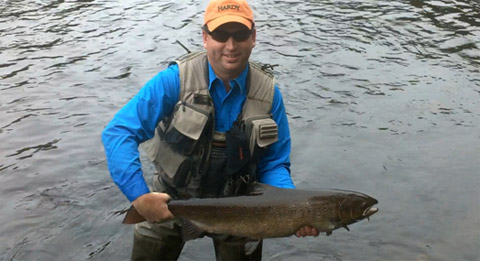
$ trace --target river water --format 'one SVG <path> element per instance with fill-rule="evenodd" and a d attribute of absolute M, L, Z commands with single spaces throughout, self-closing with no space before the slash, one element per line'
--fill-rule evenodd
<path fill-rule="evenodd" d="M 286 238 L 265 240 L 263 257 L 267 260 L 480 260 L 480 35 L 480 4 L 475 0 L 389 1 L 354 0 L 260 1 L 250 1 L 256 17 L 257 42 L 252 59 L 275 65 L 276 78 L 283 94 L 292 133 L 292 176 L 297 187 L 306 189 L 339 188 L 363 192 L 379 199 L 379 211 L 369 222 L 363 221 L 350 227 L 350 231 L 338 230 L 328 237 L 323 234 L 316 238 Z M 201 27 L 206 1 L 87 0 L 67 1 L 30 0 L 0 1 L 0 224 L 0 260 L 125 260 L 129 258 L 132 241 L 132 227 L 121 224 L 122 217 L 117 213 L 130 205 L 110 179 L 100 138 L 101 131 L 117 111 L 153 76 L 185 51 L 176 41 L 180 41 L 190 50 L 201 50 Z M 181 260 L 214 259 L 212 243 L 206 238 L 187 243 Z M 145 161 L 144 167 L 149 177 L 152 166 Z"/>

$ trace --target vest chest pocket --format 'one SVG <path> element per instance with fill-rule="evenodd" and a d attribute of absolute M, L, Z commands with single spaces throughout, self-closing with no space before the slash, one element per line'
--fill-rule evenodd
<path fill-rule="evenodd" d="M 203 132 L 211 114 L 211 106 L 209 111 L 205 110 L 197 106 L 180 101 L 177 105 L 171 121 L 164 133 L 164 138 L 167 143 L 171 144 L 174 149 L 183 154 L 189 155 L 193 152 Z"/>
<path fill-rule="evenodd" d="M 261 156 L 261 152 L 263 152 L 266 147 L 272 144 L 278 140 L 278 126 L 275 121 L 268 116 L 263 117 L 257 117 L 246 120 L 247 135 L 250 142 L 249 147 L 253 158 L 257 158 Z"/>
<path fill-rule="evenodd" d="M 180 188 L 185 186 L 190 176 L 194 166 L 194 162 L 192 157 L 185 155 L 179 153 L 175 151 L 164 141 L 160 140 L 160 144 L 158 148 L 158 152 L 156 156 L 153 160 L 159 172 L 163 177 L 171 186 L 180 187 Z"/>

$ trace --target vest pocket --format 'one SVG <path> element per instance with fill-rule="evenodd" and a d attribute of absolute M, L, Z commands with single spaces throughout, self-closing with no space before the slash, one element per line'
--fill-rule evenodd
<path fill-rule="evenodd" d="M 196 106 L 181 101 L 176 106 L 172 120 L 165 132 L 164 137 L 167 143 L 171 144 L 178 151 L 184 154 L 191 154 L 195 148 L 198 141 L 210 117 L 210 112 L 204 110 Z"/>
<path fill-rule="evenodd" d="M 161 139 L 158 149 L 157 154 L 153 160 L 156 166 L 161 168 L 160 171 L 165 175 L 162 175 L 170 185 L 177 187 L 184 187 L 187 182 L 194 165 L 194 161 L 193 158 L 187 155 L 184 155 L 173 150 L 171 146 Z"/>
<path fill-rule="evenodd" d="M 249 147 L 253 158 L 258 158 L 260 153 L 268 146 L 272 144 L 278 140 L 278 126 L 275 121 L 268 116 L 263 117 L 256 117 L 248 119 L 246 121 L 247 134 L 250 138 L 249 143 Z"/>

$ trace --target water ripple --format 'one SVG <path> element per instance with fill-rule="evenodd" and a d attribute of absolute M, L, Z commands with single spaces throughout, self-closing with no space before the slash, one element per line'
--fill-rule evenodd
<path fill-rule="evenodd" d="M 37 145 L 35 146 L 27 147 L 17 150 L 16 153 L 8 155 L 5 157 L 10 157 L 17 156 L 24 153 L 25 152 L 31 151 L 31 153 L 25 156 L 23 156 L 18 158 L 16 158 L 20 160 L 32 157 L 35 153 L 42 151 L 46 151 L 50 150 L 55 149 L 58 147 L 53 144 L 55 144 L 61 140 L 59 139 L 55 139 L 51 141 L 44 144 Z"/>

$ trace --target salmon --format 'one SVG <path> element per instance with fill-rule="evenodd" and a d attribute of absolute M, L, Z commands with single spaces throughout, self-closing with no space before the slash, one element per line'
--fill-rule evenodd
<path fill-rule="evenodd" d="M 287 237 L 296 233 L 300 228 L 308 225 L 315 228 L 320 232 L 325 232 L 328 236 L 336 229 L 344 227 L 349 230 L 347 226 L 369 217 L 379 210 L 373 206 L 379 202 L 370 196 L 357 192 L 345 190 L 331 189 L 314 191 L 316 190 L 289 189 L 279 188 L 259 183 L 252 183 L 245 195 L 220 198 L 195 198 L 184 200 L 171 200 L 167 206 L 174 216 L 182 221 L 182 226 L 185 241 L 196 238 L 204 233 L 229 235 L 249 238 L 257 240 L 265 238 Z M 134 224 L 145 220 L 132 206 L 127 212 L 123 224 Z"/>

